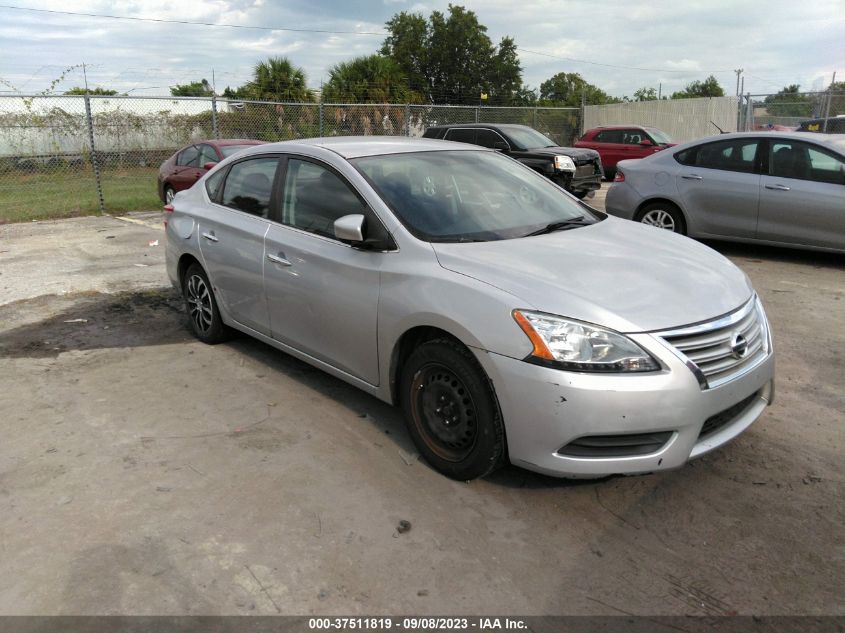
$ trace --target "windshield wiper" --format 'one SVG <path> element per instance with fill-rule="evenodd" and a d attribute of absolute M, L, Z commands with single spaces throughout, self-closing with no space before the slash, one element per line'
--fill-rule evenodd
<path fill-rule="evenodd" d="M 568 230 L 576 227 L 589 225 L 594 222 L 586 221 L 584 215 L 561 221 L 553 222 L 542 228 L 526 234 L 523 237 L 535 236 L 564 230 Z"/>

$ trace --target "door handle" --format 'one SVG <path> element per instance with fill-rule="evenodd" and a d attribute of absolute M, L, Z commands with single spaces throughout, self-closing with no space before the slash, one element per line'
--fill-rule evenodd
<path fill-rule="evenodd" d="M 268 252 L 267 259 L 274 263 L 279 264 L 283 266 L 291 266 L 292 262 L 285 258 L 283 253 L 279 255 L 274 255 Z"/>
<path fill-rule="evenodd" d="M 682 178 L 690 180 L 699 180 L 697 181 L 703 180 L 703 177 L 698 175 L 692 174 L 684 174 L 686 175 L 682 175 Z"/>
<path fill-rule="evenodd" d="M 217 242 L 219 241 L 217 237 L 212 233 L 210 233 L 204 232 L 203 234 L 202 232 L 202 237 L 212 242 Z"/>
<path fill-rule="evenodd" d="M 790 187 L 780 184 L 776 184 L 772 185 L 765 185 L 765 188 L 771 190 L 785 191 L 789 191 Z"/>

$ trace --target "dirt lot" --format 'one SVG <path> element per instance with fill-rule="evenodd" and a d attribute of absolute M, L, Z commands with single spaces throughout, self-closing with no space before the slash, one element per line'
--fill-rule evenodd
<path fill-rule="evenodd" d="M 149 244 L 164 237 L 156 216 L 139 214 L 130 219 L 90 218 L 0 227 L 0 614 L 515 613 L 526 614 L 845 614 L 845 471 L 842 452 L 845 445 L 845 262 L 841 257 L 737 245 L 713 244 L 750 274 L 768 309 L 778 354 L 778 398 L 762 419 L 736 442 L 673 473 L 587 482 L 556 480 L 509 467 L 482 481 L 465 484 L 444 479 L 417 460 L 398 411 L 294 359 L 246 337 L 211 348 L 189 336 L 179 298 L 166 284 L 162 247 Z M 396 531 L 400 519 L 411 522 L 410 532 Z"/>

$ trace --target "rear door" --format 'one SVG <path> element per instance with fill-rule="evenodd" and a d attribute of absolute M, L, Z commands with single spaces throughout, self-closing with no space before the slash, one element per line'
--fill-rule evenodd
<path fill-rule="evenodd" d="M 763 144 L 759 138 L 734 138 L 699 145 L 677 154 L 676 158 L 682 165 L 675 175 L 677 187 L 687 212 L 690 233 L 697 235 L 752 237 L 756 236 L 760 182 L 758 150 Z"/>
<path fill-rule="evenodd" d="M 757 235 L 759 239 L 788 243 L 833 248 L 845 248 L 845 158 L 825 148 L 811 143 L 789 139 L 774 139 L 769 139 L 767 172 L 762 178 L 760 193 L 760 213 Z"/>
<path fill-rule="evenodd" d="M 269 317 L 264 289 L 264 239 L 270 225 L 268 218 L 271 210 L 278 202 L 277 173 L 280 159 L 276 156 L 262 156 L 243 160 L 231 165 L 220 190 L 216 192 L 214 204 L 209 205 L 203 216 L 198 218 L 200 248 L 206 269 L 218 300 L 229 315 L 238 322 L 265 335 L 270 335 Z"/>
<path fill-rule="evenodd" d="M 280 223 L 272 222 L 266 238 L 265 285 L 269 306 L 272 337 L 373 385 L 378 385 L 377 315 L 382 261 L 391 254 L 358 249 L 336 239 L 333 230 L 334 219 L 350 214 L 365 214 L 368 232 L 383 226 L 348 181 L 326 164 L 309 158 L 290 156 L 287 161 L 281 210 Z"/>

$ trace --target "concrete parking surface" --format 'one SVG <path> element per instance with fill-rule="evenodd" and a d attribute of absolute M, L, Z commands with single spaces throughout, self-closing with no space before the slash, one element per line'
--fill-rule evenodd
<path fill-rule="evenodd" d="M 167 284 L 163 262 L 163 234 L 157 214 L 140 214 L 124 220 L 106 217 L 0 226 L 0 614 L 500 614 L 845 614 L 845 469 L 842 462 L 845 437 L 845 262 L 838 256 L 721 243 L 713 244 L 748 273 L 762 297 L 772 324 L 778 356 L 776 403 L 737 441 L 675 472 L 583 482 L 552 479 L 509 467 L 480 482 L 462 483 L 442 478 L 417 458 L 398 411 L 282 353 L 245 337 L 211 348 L 189 336 L 180 298 Z M 401 520 L 410 522 L 410 531 L 396 530 Z"/>

